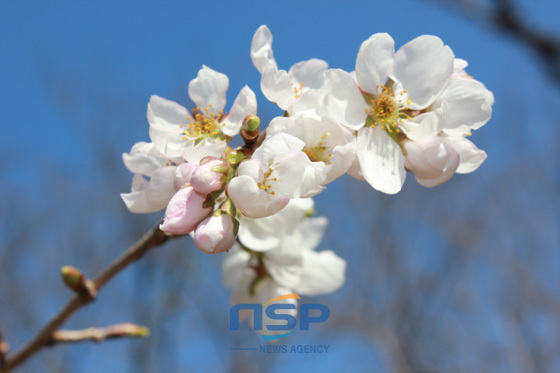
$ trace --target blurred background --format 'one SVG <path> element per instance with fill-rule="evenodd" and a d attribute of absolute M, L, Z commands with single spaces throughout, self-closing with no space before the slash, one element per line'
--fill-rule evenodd
<path fill-rule="evenodd" d="M 250 40 L 260 24 L 267 24 L 274 35 L 273 51 L 281 69 L 308 58 L 324 58 L 332 67 L 352 71 L 360 44 L 374 32 L 389 32 L 398 47 L 420 34 L 438 35 L 457 55 L 469 62 L 468 73 L 485 84 L 496 95 L 493 118 L 470 139 L 489 155 L 479 170 L 432 189 L 422 188 L 410 174 L 401 194 L 386 196 L 349 177 L 337 180 L 316 199 L 316 214 L 327 216 L 331 224 L 320 248 L 333 250 L 348 262 L 346 283 L 337 293 L 303 300 L 329 305 L 332 318 L 318 328 L 286 338 L 284 344 L 330 344 L 328 354 L 260 354 L 253 351 L 233 351 L 229 348 L 260 344 L 259 337 L 247 328 L 237 333 L 229 331 L 229 291 L 220 283 L 221 255 L 207 256 L 196 249 L 189 237 L 175 240 L 154 251 L 116 277 L 92 304 L 76 313 L 64 327 L 76 329 L 128 321 L 148 326 L 152 333 L 148 339 L 62 345 L 42 350 L 16 372 L 285 372 L 289 371 L 424 372 L 560 372 L 560 149 L 556 143 L 560 137 L 560 3 L 552 0 L 391 1 L 284 1 L 130 2 L 30 2 L 0 1 L 0 311 L 0 329 L 14 350 L 30 337 L 71 295 L 60 281 L 60 266 L 71 264 L 93 277 L 161 218 L 164 214 L 135 215 L 128 212 L 118 194 L 130 190 L 131 176 L 120 158 L 137 141 L 149 141 L 146 108 L 150 95 L 156 94 L 190 107 L 186 86 L 203 64 L 230 76 L 229 105 L 245 83 L 257 93 L 260 118 L 265 122 L 282 113 L 259 92 L 259 76 L 249 57 Z"/>

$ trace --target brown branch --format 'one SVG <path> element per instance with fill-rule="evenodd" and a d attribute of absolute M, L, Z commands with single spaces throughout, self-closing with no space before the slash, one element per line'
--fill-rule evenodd
<path fill-rule="evenodd" d="M 48 345 L 63 343 L 73 343 L 85 341 L 89 341 L 100 342 L 107 339 L 128 338 L 137 338 L 149 336 L 149 330 L 145 327 L 130 323 L 122 323 L 102 328 L 93 328 L 95 327 L 79 330 L 58 330 L 53 333 L 52 338 Z"/>
<path fill-rule="evenodd" d="M 87 300 L 93 300 L 96 296 L 97 290 L 95 286 L 92 281 L 86 278 L 81 271 L 74 267 L 70 266 L 64 266 L 61 270 L 62 278 L 65 284 L 71 289 L 82 297 L 87 298 Z"/>
<path fill-rule="evenodd" d="M 495 26 L 502 31 L 509 34 L 525 44 L 532 49 L 540 58 L 544 62 L 550 73 L 557 82 L 560 82 L 560 38 L 554 36 L 534 28 L 521 16 L 519 11 L 512 0 L 494 0 L 495 6 L 495 10 L 492 19 Z"/>
<path fill-rule="evenodd" d="M 0 369 L 5 363 L 5 358 L 8 351 L 9 350 L 9 346 L 7 342 L 5 342 L 3 338 L 1 328 L 0 331 Z"/>
<path fill-rule="evenodd" d="M 513 0 L 492 0 L 488 6 L 488 2 L 482 2 L 475 0 L 432 0 L 444 5 L 457 9 L 468 17 L 485 25 L 490 26 L 510 36 L 519 42 L 524 44 L 534 52 L 547 69 L 551 77 L 558 83 L 560 83 L 560 36 L 538 29 L 522 16 L 518 8 L 515 4 Z"/>
<path fill-rule="evenodd" d="M 45 346 L 52 342 L 53 335 L 68 318 L 76 311 L 92 300 L 79 294 L 74 294 L 67 302 L 30 340 L 14 352 L 6 356 L 4 364 L 0 369 L 0 373 L 6 373 L 22 363 Z M 159 229 L 159 224 L 149 231 L 118 258 L 106 268 L 99 273 L 92 281 L 94 289 L 98 291 L 117 274 L 129 265 L 140 258 L 151 249 L 161 245 L 169 239 L 178 236 L 169 236 Z"/>

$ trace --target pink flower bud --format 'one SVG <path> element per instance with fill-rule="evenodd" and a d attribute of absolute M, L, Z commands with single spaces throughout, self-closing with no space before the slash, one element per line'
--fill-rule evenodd
<path fill-rule="evenodd" d="M 160 229 L 168 233 L 177 234 L 186 234 L 194 230 L 199 223 L 212 212 L 212 207 L 206 208 L 202 206 L 206 199 L 206 196 L 195 191 L 192 186 L 188 185 L 181 189 L 171 198 L 166 210 L 163 224 L 160 225 Z"/>
<path fill-rule="evenodd" d="M 213 159 L 200 164 L 192 176 L 191 183 L 193 187 L 198 193 L 209 194 L 222 188 L 225 177 L 224 171 L 226 173 L 229 166 L 223 161 L 219 159 Z"/>
<path fill-rule="evenodd" d="M 407 152 L 405 167 L 413 171 L 417 181 L 420 185 L 427 187 L 434 187 L 450 179 L 454 174 L 459 164 L 460 158 L 458 152 L 443 138 L 438 136 L 431 137 L 413 141 L 406 141 L 405 148 Z"/>
<path fill-rule="evenodd" d="M 223 252 L 230 249 L 234 244 L 237 232 L 236 225 L 232 218 L 226 214 L 222 214 L 218 216 L 214 215 L 206 219 L 199 224 L 194 235 L 194 241 L 196 246 L 202 251 L 209 254 L 213 254 Z"/>
<path fill-rule="evenodd" d="M 178 190 L 184 185 L 191 182 L 192 176 L 196 169 L 197 169 L 198 165 L 191 163 L 185 163 L 178 165 L 175 172 L 174 185 L 175 189 Z"/>

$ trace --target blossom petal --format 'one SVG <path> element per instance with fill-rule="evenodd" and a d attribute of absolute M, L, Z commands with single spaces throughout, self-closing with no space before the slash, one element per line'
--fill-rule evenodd
<path fill-rule="evenodd" d="M 434 137 L 423 138 L 417 141 L 406 141 L 405 146 L 407 153 L 405 164 L 406 168 L 412 170 L 418 183 L 425 187 L 434 187 L 448 180 L 454 175 L 459 164 L 459 155 L 452 145 L 444 138 L 440 136 L 432 136 Z"/>
<path fill-rule="evenodd" d="M 184 131 L 182 127 L 188 124 L 187 118 L 189 114 L 186 108 L 172 101 L 153 95 L 148 105 L 147 116 L 150 125 L 149 134 L 156 150 L 167 157 L 174 158 L 180 157 L 183 151 L 184 143 L 181 139 L 181 135 Z"/>
<path fill-rule="evenodd" d="M 229 165 L 224 161 L 220 159 L 210 159 L 198 166 L 192 175 L 190 183 L 195 190 L 203 195 L 207 195 L 222 190 L 226 176 L 221 172 L 217 172 L 212 169 L 215 167 L 228 167 Z"/>
<path fill-rule="evenodd" d="M 434 103 L 432 109 L 436 109 L 444 106 L 445 114 L 444 130 L 449 133 L 456 129 L 459 133 L 464 134 L 470 131 L 470 129 L 478 129 L 488 121 L 492 114 L 492 106 L 494 102 L 493 94 L 480 82 L 471 78 L 453 77 L 442 93 Z"/>
<path fill-rule="evenodd" d="M 349 73 L 338 69 L 333 70 L 328 70 L 325 74 L 323 81 L 322 91 L 325 92 L 326 104 L 329 111 L 339 122 L 353 130 L 358 130 L 364 125 L 366 118 L 366 113 L 369 107 L 365 101 L 356 82 Z"/>
<path fill-rule="evenodd" d="M 425 113 L 419 115 L 410 120 L 403 119 L 398 125 L 403 128 L 408 138 L 414 140 L 436 136 L 441 131 L 442 125 L 442 110 L 439 109 Z"/>
<path fill-rule="evenodd" d="M 460 159 L 460 163 L 455 173 L 463 174 L 472 172 L 476 170 L 482 163 L 487 157 L 486 152 L 477 148 L 472 142 L 465 138 L 461 137 L 446 137 L 446 140 L 450 142 L 451 144 L 459 154 Z"/>
<path fill-rule="evenodd" d="M 187 234 L 196 228 L 198 224 L 208 216 L 212 211 L 212 207 L 203 208 L 203 204 L 207 197 L 198 193 L 192 187 L 188 186 L 178 190 L 169 202 L 166 210 L 163 223 L 160 225 L 160 229 L 168 233 L 177 234 Z"/>
<path fill-rule="evenodd" d="M 304 148 L 305 144 L 303 141 L 293 136 L 286 133 L 279 133 L 266 139 L 262 144 L 253 154 L 252 159 L 258 160 L 263 170 L 267 170 L 269 166 L 269 160 L 272 160 L 280 156 L 292 154 L 299 152 Z"/>
<path fill-rule="evenodd" d="M 287 131 L 288 126 L 292 120 L 290 117 L 286 117 L 280 116 L 282 117 L 276 117 L 272 119 L 267 128 L 266 131 L 267 136 L 270 137 L 278 133 L 282 133 Z"/>
<path fill-rule="evenodd" d="M 395 56 L 395 63 L 393 75 L 396 80 L 400 82 L 407 91 L 412 102 L 409 106 L 412 109 L 422 109 L 431 104 L 442 90 L 453 72 L 454 59 L 454 55 L 450 48 L 444 44 L 438 37 L 429 35 L 423 35 L 412 40 L 399 49 Z"/>
<path fill-rule="evenodd" d="M 306 251 L 302 253 L 303 259 L 303 272 L 302 270 L 299 284 L 294 288 L 299 294 L 311 296 L 330 293 L 339 289 L 343 284 L 345 280 L 345 276 L 346 264 L 345 260 L 337 256 L 334 252 L 330 251 L 314 252 L 316 251 Z"/>
<path fill-rule="evenodd" d="M 196 105 L 202 109 L 207 108 L 213 108 L 215 113 L 216 113 L 225 108 L 226 102 L 226 94 L 229 84 L 229 80 L 227 76 L 203 65 L 203 68 L 198 73 L 197 77 L 190 82 L 188 88 L 189 96 Z"/>
<path fill-rule="evenodd" d="M 182 189 L 180 188 L 190 182 L 193 174 L 199 166 L 197 164 L 189 163 L 183 163 L 177 166 L 175 171 L 174 186 L 176 190 Z"/>
<path fill-rule="evenodd" d="M 160 210 L 159 208 L 155 207 L 147 200 L 146 195 L 146 190 L 149 186 L 149 182 L 142 176 L 137 174 L 133 177 L 132 184 L 131 193 L 123 193 L 120 195 L 128 209 L 133 213 L 149 213 L 154 212 Z"/>
<path fill-rule="evenodd" d="M 149 213 L 159 211 L 165 208 L 174 193 L 175 187 L 172 192 L 169 187 L 169 183 L 173 184 L 173 180 L 169 179 L 168 172 L 176 167 L 165 167 L 157 170 L 149 181 L 139 174 L 137 174 L 133 177 L 132 184 L 131 193 L 122 193 L 121 197 L 129 210 L 133 213 Z"/>
<path fill-rule="evenodd" d="M 320 185 L 324 177 L 319 176 L 307 181 L 309 182 L 303 185 L 303 180 L 306 168 L 311 164 L 306 154 L 302 152 L 301 152 L 277 158 L 274 166 L 274 170 L 271 177 L 278 179 L 271 183 L 272 189 L 277 196 L 296 198 L 304 197 L 311 189 Z"/>
<path fill-rule="evenodd" d="M 256 181 L 260 181 L 260 180 L 264 179 L 264 172 L 261 167 L 259 162 L 255 159 L 248 159 L 250 160 L 245 160 L 239 165 L 238 172 L 238 176 L 245 175 L 249 176 Z"/>
<path fill-rule="evenodd" d="M 342 145 L 336 146 L 333 150 L 331 160 L 331 164 L 327 166 L 327 174 L 323 184 L 327 184 L 346 173 L 356 160 L 357 146 L 356 142 L 352 142 Z"/>
<path fill-rule="evenodd" d="M 354 178 L 358 180 L 365 180 L 365 179 L 361 170 L 360 165 L 359 159 L 356 155 L 354 162 L 351 165 L 347 171 L 347 174 Z"/>
<path fill-rule="evenodd" d="M 248 270 L 247 265 L 250 258 L 250 254 L 240 248 L 239 244 L 236 243 L 228 252 L 224 254 L 224 260 L 222 264 L 222 281 L 225 286 L 229 288 L 233 286 L 241 280 L 244 276 L 244 270 Z"/>
<path fill-rule="evenodd" d="M 227 188 L 227 194 L 233 201 L 236 207 L 246 216 L 252 218 L 260 218 L 272 215 L 278 212 L 288 204 L 290 198 L 280 197 L 273 197 L 258 187 L 257 183 L 250 176 L 242 175 L 232 179 Z"/>
<path fill-rule="evenodd" d="M 239 229 L 238 238 L 243 245 L 252 250 L 257 251 L 266 251 L 279 246 L 285 229 L 285 219 L 278 213 L 271 216 L 259 219 L 243 218 L 241 221 Z"/>
<path fill-rule="evenodd" d="M 318 246 L 322 239 L 325 233 L 328 223 L 328 219 L 325 217 L 319 217 L 313 218 L 307 218 L 301 221 L 298 227 L 297 231 L 294 235 L 299 243 L 300 250 L 305 251 L 309 251 L 314 250 Z"/>
<path fill-rule="evenodd" d="M 135 213 L 148 213 L 155 212 L 161 210 L 161 209 L 156 208 L 147 200 L 146 195 L 146 191 L 135 191 L 137 192 L 125 193 L 121 193 L 120 195 L 123 201 L 130 212 Z"/>
<path fill-rule="evenodd" d="M 248 86 L 244 86 L 234 102 L 229 113 L 224 120 L 222 124 L 221 131 L 227 136 L 234 136 L 238 134 L 241 128 L 243 121 L 247 115 L 257 115 L 257 103 L 255 94 Z"/>
<path fill-rule="evenodd" d="M 307 214 L 313 213 L 314 202 L 312 198 L 295 198 L 291 199 L 287 207 L 280 211 L 278 215 L 281 216 L 284 221 L 283 227 L 284 225 L 285 230 L 281 235 L 287 235 L 291 234 L 298 228 L 302 221 L 306 218 Z"/>
<path fill-rule="evenodd" d="M 227 148 L 227 144 L 224 140 L 219 142 L 203 142 L 199 144 L 195 147 L 188 147 L 183 150 L 182 156 L 187 162 L 195 164 L 199 164 L 202 159 L 206 157 L 210 157 L 221 158 Z"/>
<path fill-rule="evenodd" d="M 152 95 L 149 101 L 147 115 L 148 121 L 151 125 L 171 125 L 176 126 L 188 124 L 187 117 L 189 113 L 187 109 L 181 105 L 173 101 L 160 97 L 156 95 Z"/>
<path fill-rule="evenodd" d="M 288 110 L 290 115 L 296 115 L 302 112 L 307 111 L 316 112 L 324 106 L 322 101 L 325 97 L 320 95 L 319 90 L 309 89 L 302 93 L 300 97 L 292 103 Z"/>
<path fill-rule="evenodd" d="M 125 165 L 129 171 L 136 174 L 140 174 L 148 176 L 151 176 L 154 171 L 158 168 L 162 166 L 162 161 L 155 158 L 146 154 L 139 154 L 141 153 L 131 154 L 123 153 L 122 157 Z"/>
<path fill-rule="evenodd" d="M 160 207 L 158 210 L 165 208 L 170 200 L 176 192 L 174 183 L 176 168 L 176 166 L 165 166 L 167 167 L 162 167 L 156 170 L 150 180 L 149 186 L 146 192 L 146 196 L 152 205 Z"/>
<path fill-rule="evenodd" d="M 268 272 L 274 280 L 276 282 L 280 285 L 285 287 L 292 288 L 300 282 L 303 261 L 302 252 L 297 244 L 297 240 L 293 237 L 287 236 L 289 237 L 284 237 L 284 241 L 281 248 L 267 251 L 265 257 L 264 255 L 263 260 Z"/>
<path fill-rule="evenodd" d="M 233 244 L 235 243 L 234 224 L 231 217 L 227 214 L 223 214 L 218 216 L 212 216 L 202 221 L 197 227 L 194 234 L 194 241 L 197 248 L 206 253 L 211 254 L 221 253 L 232 248 Z"/>
<path fill-rule="evenodd" d="M 234 287 L 232 295 L 232 304 L 248 303 L 265 305 L 269 300 L 286 294 L 293 293 L 292 289 L 281 286 L 269 277 L 264 278 L 256 284 L 253 296 L 249 292 L 255 276 L 253 275 L 247 275 L 250 271 L 245 271 L 244 276 Z M 296 317 L 297 314 L 296 299 L 283 299 L 275 302 L 275 304 L 291 304 L 295 307 L 288 309 L 276 310 L 275 314 L 288 314 Z M 266 313 L 264 306 L 262 312 L 262 323 L 267 326 L 274 325 L 285 325 L 285 320 L 279 319 L 270 319 Z M 254 317 L 252 311 L 248 310 L 240 310 L 239 315 L 240 321 L 247 319 L 250 327 L 253 328 Z M 270 331 L 265 328 L 258 333 L 269 335 L 284 333 L 284 331 Z"/>
<path fill-rule="evenodd" d="M 404 156 L 400 148 L 385 131 L 380 125 L 373 128 L 366 127 L 359 130 L 358 135 L 358 156 L 362 173 L 370 185 L 375 189 L 388 194 L 394 194 L 400 191 L 406 177 L 406 172 L 404 166 Z"/>
<path fill-rule="evenodd" d="M 367 40 L 363 42 L 358 53 L 355 70 L 358 83 L 362 90 L 369 93 L 375 94 L 380 86 L 385 85 L 387 79 L 393 68 L 395 55 L 394 48 L 394 41 L 391 36 L 385 33 L 378 33 L 373 35 Z"/>
<path fill-rule="evenodd" d="M 261 90 L 265 97 L 270 101 L 277 104 L 282 110 L 287 110 L 292 103 L 296 100 L 296 95 L 293 89 L 291 80 L 288 74 L 285 70 L 279 70 L 274 66 L 268 65 L 263 71 L 261 81 Z"/>
<path fill-rule="evenodd" d="M 468 62 L 465 60 L 459 58 L 455 58 L 454 61 L 454 66 L 453 68 L 454 74 L 460 73 L 462 71 L 468 66 Z"/>
<path fill-rule="evenodd" d="M 263 25 L 258 28 L 253 37 L 251 45 L 251 52 L 250 52 L 252 61 L 257 70 L 262 74 L 265 67 L 269 65 L 276 67 L 277 65 L 273 55 L 272 44 L 273 39 L 272 35 L 270 31 L 266 25 Z"/>
<path fill-rule="evenodd" d="M 294 194 L 294 197 L 301 198 L 306 198 L 313 197 L 321 192 L 326 188 L 321 184 L 323 184 L 326 176 L 326 172 L 325 170 L 326 166 L 324 162 L 312 162 L 308 160 L 308 163 L 304 170 L 300 185 Z"/>
<path fill-rule="evenodd" d="M 288 75 L 294 77 L 293 83 L 298 84 L 302 83 L 304 84 L 302 88 L 309 88 L 316 89 L 320 88 L 323 74 L 328 68 L 328 62 L 318 59 L 311 59 L 297 63 L 290 68 Z"/>
<path fill-rule="evenodd" d="M 133 192 L 146 190 L 149 186 L 149 181 L 145 179 L 142 175 L 138 174 L 137 174 L 133 176 L 131 190 Z"/>

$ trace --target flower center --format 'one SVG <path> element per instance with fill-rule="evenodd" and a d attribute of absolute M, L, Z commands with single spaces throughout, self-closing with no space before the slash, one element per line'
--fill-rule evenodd
<path fill-rule="evenodd" d="M 267 192 L 268 194 L 275 195 L 275 192 L 271 190 L 272 186 L 271 182 L 275 182 L 277 181 L 277 177 L 271 177 L 272 175 L 275 171 L 273 168 L 269 168 L 267 172 L 264 174 L 264 178 L 263 181 L 257 184 L 259 188 Z"/>
<path fill-rule="evenodd" d="M 295 98 L 297 99 L 302 95 L 304 86 L 304 83 L 299 83 L 299 85 L 294 84 L 294 82 L 292 82 L 290 83 L 294 92 Z"/>
<path fill-rule="evenodd" d="M 366 94 L 365 98 L 371 108 L 366 109 L 367 119 L 365 125 L 373 127 L 380 125 L 391 135 L 393 132 L 400 133 L 401 131 L 398 126 L 402 119 L 409 119 L 409 117 L 404 111 L 408 110 L 407 104 L 410 104 L 410 99 L 407 99 L 405 103 L 403 96 L 406 92 L 406 90 L 401 91 L 396 97 L 394 94 L 392 88 L 384 85 L 380 87 L 382 92 L 372 96 Z M 378 86 L 377 92 L 379 92 L 379 88 Z"/>
<path fill-rule="evenodd" d="M 223 139 L 223 135 L 220 129 L 220 122 L 223 117 L 223 111 L 221 110 L 217 114 L 213 112 L 212 104 L 209 104 L 209 108 L 204 108 L 202 111 L 199 106 L 191 110 L 191 115 L 186 117 L 190 124 L 183 126 L 185 128 L 184 133 L 183 140 L 194 139 L 198 141 L 202 140 L 206 137 L 210 137 L 214 138 Z"/>
<path fill-rule="evenodd" d="M 303 149 L 303 152 L 306 153 L 309 158 L 312 162 L 323 162 L 327 164 L 331 163 L 332 152 L 332 148 L 329 147 L 322 141 L 325 140 L 328 135 L 326 132 L 325 134 L 315 141 L 309 146 L 306 145 Z"/>

